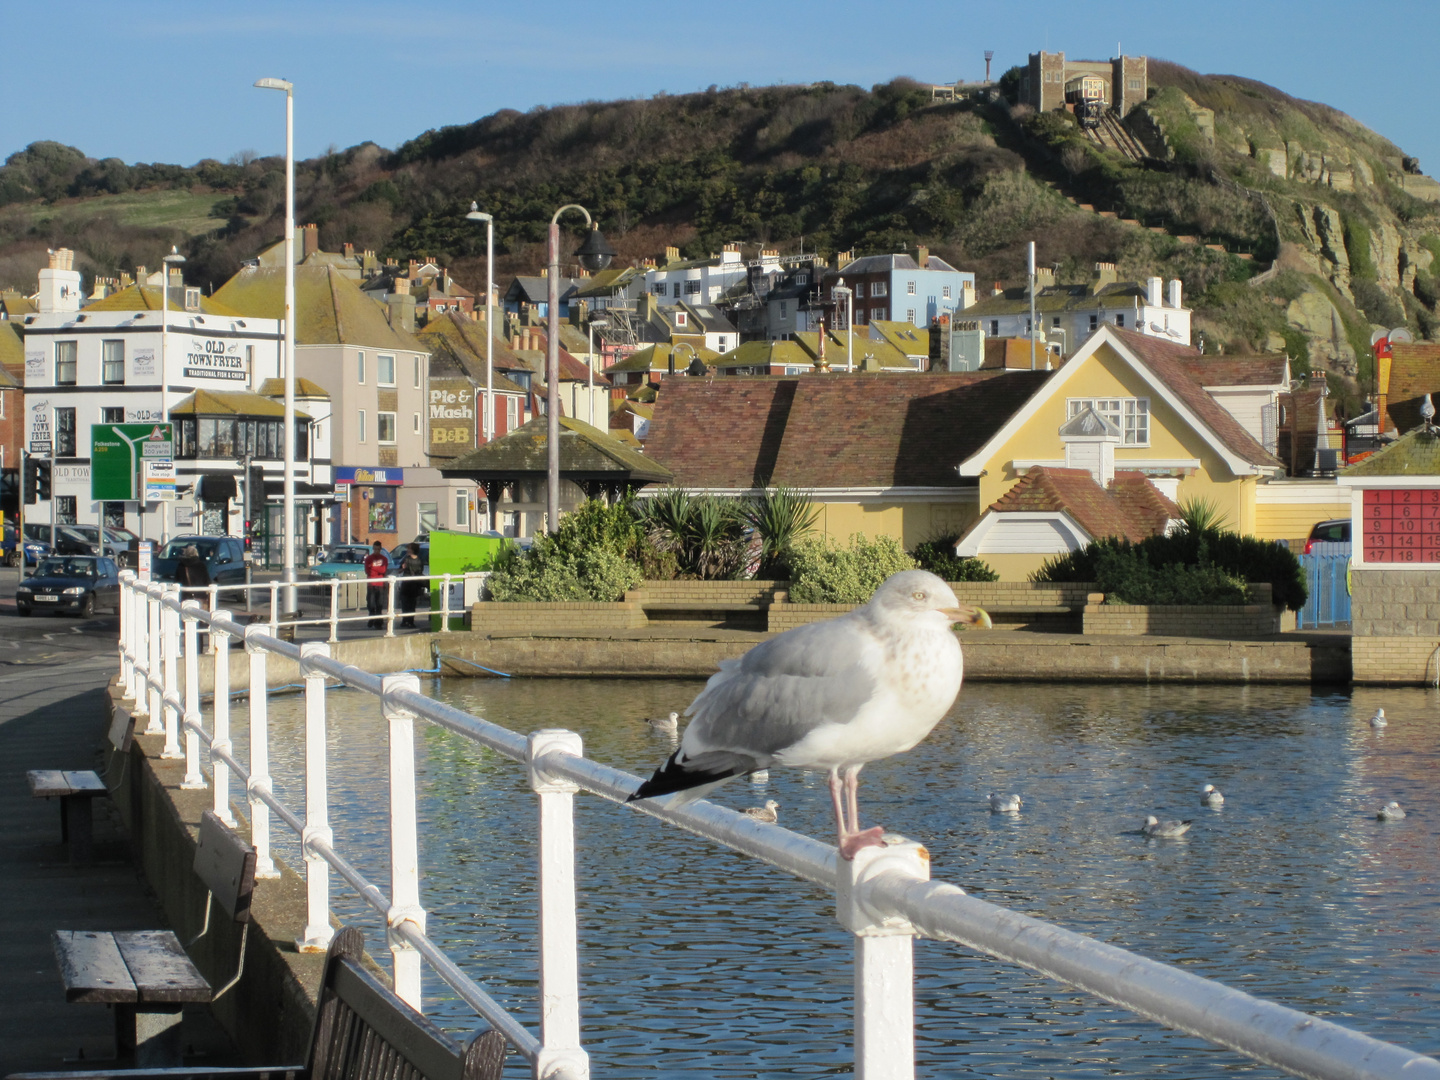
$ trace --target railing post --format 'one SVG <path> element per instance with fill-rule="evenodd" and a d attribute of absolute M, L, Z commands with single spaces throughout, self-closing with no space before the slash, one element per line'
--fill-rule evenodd
<path fill-rule="evenodd" d="M 213 618 L 218 609 L 218 587 L 212 583 L 208 588 L 208 609 Z M 213 655 L 218 651 L 216 642 L 213 634 L 210 639 L 210 651 Z M 247 609 L 249 604 L 247 592 Z"/>
<path fill-rule="evenodd" d="M 852 860 L 837 860 L 837 918 L 855 937 L 854 993 L 855 997 L 855 1077 L 859 1080 L 914 1080 L 913 927 L 905 918 L 878 916 L 865 906 L 865 884 L 882 874 L 897 873 L 916 881 L 929 881 L 929 854 L 922 845 L 908 842 L 891 846 L 861 848 Z"/>
<path fill-rule="evenodd" d="M 312 851 L 312 842 L 333 843 L 333 835 L 328 823 L 327 731 L 325 675 L 312 667 L 311 660 L 330 656 L 329 645 L 317 642 L 308 642 L 301 645 L 300 667 L 305 689 L 305 822 L 302 839 L 307 887 L 307 922 L 303 937 L 295 943 L 300 952 L 325 952 L 333 936 L 329 918 L 329 865 L 324 858 Z"/>
<path fill-rule="evenodd" d="M 442 584 L 441 616 L 440 631 L 445 632 L 449 631 L 450 611 L 449 603 L 450 595 L 451 575 L 447 573 L 443 575 Z"/>
<path fill-rule="evenodd" d="M 392 576 L 387 578 L 387 612 L 385 622 L 385 638 L 394 637 L 395 605 L 395 591 L 396 579 Z"/>
<path fill-rule="evenodd" d="M 254 639 L 267 629 L 253 624 L 245 629 L 245 646 L 249 660 L 249 714 L 250 730 L 249 779 L 247 787 L 251 824 L 251 842 L 256 850 L 256 878 L 279 877 L 270 854 L 269 807 L 260 796 L 260 791 L 270 791 L 268 740 L 268 718 L 267 653 Z"/>
<path fill-rule="evenodd" d="M 146 590 L 146 614 L 148 629 L 148 654 L 146 672 L 147 696 L 148 700 L 146 734 L 163 734 L 162 673 L 162 645 L 161 612 L 159 600 L 160 585 L 152 583 Z"/>
<path fill-rule="evenodd" d="M 338 575 L 330 581 L 330 610 L 329 643 L 338 643 L 339 591 L 341 579 Z"/>
<path fill-rule="evenodd" d="M 416 924 L 423 934 L 426 924 L 426 912 L 420 904 L 414 756 L 413 714 L 393 701 L 395 691 L 420 692 L 419 677 L 409 673 L 382 676 L 381 707 L 389 729 L 391 868 L 391 907 L 387 915 L 387 941 L 392 952 L 394 992 L 418 1012 L 422 1012 L 421 957 L 417 951 L 393 931 L 402 923 L 408 921 Z"/>
<path fill-rule="evenodd" d="M 198 601 L 191 599 L 182 603 L 182 622 L 184 638 L 184 710 L 182 718 L 185 740 L 186 771 L 181 785 L 183 789 L 202 789 L 206 786 L 199 762 L 200 737 L 196 729 L 202 722 L 200 706 L 198 639 L 198 617 L 203 609 Z"/>
<path fill-rule="evenodd" d="M 279 582 L 271 582 L 269 591 L 270 595 L 269 600 L 270 611 L 269 626 L 269 631 L 272 636 L 278 636 L 278 606 Z"/>
<path fill-rule="evenodd" d="M 163 631 L 163 672 L 162 695 L 163 721 L 165 740 L 161 755 L 162 759 L 178 759 L 183 756 L 179 741 L 180 713 L 179 701 L 180 687 L 179 679 L 180 613 L 164 600 L 179 600 L 181 588 L 177 585 L 165 586 L 161 604 L 161 612 Z"/>
<path fill-rule="evenodd" d="M 129 668 L 128 611 L 129 579 L 130 571 L 122 570 L 119 575 L 119 630 L 118 647 L 120 667 L 119 673 L 123 696 L 129 697 Z M 23 549 L 21 559 L 22 577 L 23 575 Z"/>
<path fill-rule="evenodd" d="M 212 810 L 229 827 L 235 827 L 236 821 L 229 805 L 229 766 L 216 755 L 220 753 L 231 754 L 233 749 L 230 737 L 230 636 L 211 623 L 211 639 L 215 646 L 213 708 L 211 755 L 213 794 Z"/>
<path fill-rule="evenodd" d="M 531 786 L 539 798 L 539 907 L 541 1050 L 535 1061 L 535 1077 L 542 1078 L 559 1066 L 564 1069 L 567 1077 L 583 1080 L 589 1076 L 589 1061 L 580 1041 L 579 987 L 574 858 L 573 797 L 578 787 L 570 781 L 549 777 L 536 763 L 552 751 L 583 757 L 583 741 L 577 733 L 549 728 L 529 735 L 527 750 Z"/>

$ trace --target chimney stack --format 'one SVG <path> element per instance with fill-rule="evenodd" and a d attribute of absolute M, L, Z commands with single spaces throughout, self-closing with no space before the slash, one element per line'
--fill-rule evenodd
<path fill-rule="evenodd" d="M 922 270 L 928 269 L 928 264 L 929 254 L 928 247 L 924 246 L 918 246 L 917 251 L 916 260 L 919 267 Z"/>
<path fill-rule="evenodd" d="M 354 245 L 351 243 L 344 243 L 342 248 L 343 252 L 343 257 L 347 260 L 352 260 L 354 257 Z"/>
<path fill-rule="evenodd" d="M 1049 267 L 1037 267 L 1035 272 L 1036 276 L 1036 286 L 1037 292 L 1042 289 L 1055 286 L 1055 272 L 1053 268 Z"/>
<path fill-rule="evenodd" d="M 1173 279 L 1168 282 L 1168 305 L 1173 308 L 1179 309 L 1183 306 L 1182 301 L 1182 282 L 1178 279 Z"/>
<path fill-rule="evenodd" d="M 665 250 L 665 258 L 667 263 L 680 261 L 680 253 L 678 247 L 671 246 L 667 246 Z"/>
<path fill-rule="evenodd" d="M 1162 278 L 1158 276 L 1152 276 L 1147 279 L 1146 301 L 1149 306 L 1158 307 L 1162 306 L 1162 289 L 1163 285 Z"/>
<path fill-rule="evenodd" d="M 303 249 L 302 260 L 319 251 L 318 225 L 312 223 L 304 225 L 303 232 Z"/>
<path fill-rule="evenodd" d="M 1117 279 L 1116 265 L 1114 263 L 1098 262 L 1094 264 L 1095 277 L 1094 288 L 1097 293 L 1101 288 L 1115 283 Z"/>
<path fill-rule="evenodd" d="M 38 278 L 37 309 L 40 313 L 58 313 L 75 312 L 79 310 L 81 297 L 81 281 L 79 273 L 73 269 L 74 252 L 66 248 L 59 248 L 50 252 L 48 267 L 40 271 Z"/>

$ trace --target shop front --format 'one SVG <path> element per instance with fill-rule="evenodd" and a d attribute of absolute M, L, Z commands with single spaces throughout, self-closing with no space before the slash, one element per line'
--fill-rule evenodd
<path fill-rule="evenodd" d="M 388 549 L 400 542 L 399 515 L 399 497 L 405 471 L 397 467 L 374 468 L 337 466 L 333 469 L 335 488 L 348 487 L 349 501 L 337 502 L 330 537 L 330 543 L 369 543 L 378 540 Z"/>

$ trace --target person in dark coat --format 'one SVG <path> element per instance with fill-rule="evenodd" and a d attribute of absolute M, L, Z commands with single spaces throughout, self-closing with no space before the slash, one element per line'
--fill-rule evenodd
<path fill-rule="evenodd" d="M 364 559 L 363 566 L 367 581 L 367 612 L 370 617 L 367 624 L 369 628 L 381 628 L 384 624 L 380 617 L 386 608 L 388 598 L 386 577 L 389 569 L 389 558 L 385 555 L 381 542 L 373 541 L 371 553 Z"/>
<path fill-rule="evenodd" d="M 402 581 L 400 585 L 402 612 L 405 616 L 400 625 L 405 628 L 415 628 L 414 616 L 419 595 L 425 590 L 426 583 L 422 581 Z M 399 572 L 402 577 L 418 577 L 424 573 L 424 565 L 421 555 L 421 548 L 419 542 L 411 542 L 401 563 Z"/>
<path fill-rule="evenodd" d="M 211 583 L 207 565 L 195 545 L 188 545 L 182 551 L 177 566 L 177 579 L 182 587 L 195 588 L 208 588 Z"/>

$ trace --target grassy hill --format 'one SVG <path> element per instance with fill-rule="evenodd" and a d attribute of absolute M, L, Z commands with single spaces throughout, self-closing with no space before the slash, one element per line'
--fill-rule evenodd
<path fill-rule="evenodd" d="M 1397 147 L 1340 112 L 1244 78 L 1199 75 L 1171 63 L 1151 61 L 1152 97 L 1126 122 L 1152 151 L 1140 164 L 1090 142 L 1065 114 L 1038 115 L 1008 102 L 932 102 L 929 89 L 904 79 L 869 89 L 833 84 L 717 89 L 695 94 L 495 113 L 470 124 L 428 131 L 391 152 L 369 143 L 305 162 L 297 171 L 299 218 L 317 224 L 327 250 L 348 242 L 394 256 L 438 255 L 466 282 L 480 281 L 484 235 L 462 219 L 471 199 L 496 216 L 500 272 L 531 271 L 542 260 L 544 228 L 560 204 L 579 201 L 595 213 L 625 261 L 653 255 L 672 244 L 690 256 L 718 250 L 724 242 L 825 253 L 891 251 L 922 243 L 986 281 L 1019 277 L 1028 239 L 1065 280 L 1082 279 L 1095 261 L 1117 262 L 1124 277 L 1181 276 L 1211 348 L 1286 348 L 1295 358 L 1364 380 L 1370 325 L 1407 323 L 1422 336 L 1440 335 L 1432 261 L 1440 251 L 1440 216 L 1422 196 L 1440 192 Z M 245 258 L 280 236 L 281 161 L 244 158 L 180 167 L 87 160 L 80 151 L 50 143 L 27 148 L 0 168 L 0 284 L 26 285 L 50 245 L 76 247 L 83 271 L 105 273 L 140 262 L 152 265 L 171 242 L 186 251 L 192 280 L 222 282 Z"/>

